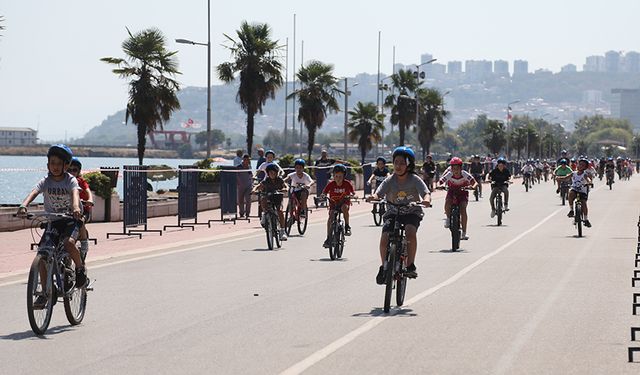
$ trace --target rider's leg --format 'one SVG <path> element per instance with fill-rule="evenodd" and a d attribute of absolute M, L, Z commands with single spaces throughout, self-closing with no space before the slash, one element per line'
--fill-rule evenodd
<path fill-rule="evenodd" d="M 576 195 L 575 191 L 571 190 L 570 189 L 568 196 L 569 207 L 570 209 L 570 213 L 573 213 L 573 202 L 576 196 Z"/>
<path fill-rule="evenodd" d="M 493 190 L 492 191 L 490 196 L 490 200 L 491 210 L 494 211 L 495 211 L 495 198 L 499 190 L 498 186 L 491 189 Z"/>
<path fill-rule="evenodd" d="M 327 233 L 326 238 L 329 239 L 330 237 L 331 226 L 333 221 L 333 209 L 330 209 L 329 211 L 329 215 L 327 221 Z"/>
<path fill-rule="evenodd" d="M 345 224 L 347 226 L 349 226 L 349 207 L 351 207 L 347 204 L 344 204 L 342 207 L 342 212 L 344 216 Z"/>
<path fill-rule="evenodd" d="M 416 234 L 417 230 L 415 226 L 411 225 L 405 225 L 405 233 L 407 240 L 407 244 L 408 256 L 407 265 L 414 264 L 417 250 L 417 236 Z"/>
<path fill-rule="evenodd" d="M 444 208 L 447 220 L 448 221 L 449 221 L 451 213 L 451 205 L 452 207 L 451 200 L 452 198 L 447 197 L 445 201 L 445 203 Z"/>
<path fill-rule="evenodd" d="M 280 225 L 281 228 L 285 228 L 285 224 L 284 213 L 282 207 L 279 207 L 278 210 L 278 217 Z"/>
<path fill-rule="evenodd" d="M 506 209 L 508 207 L 509 199 L 509 191 L 507 186 L 503 186 L 500 188 L 503 193 L 504 197 L 504 203 Z"/>
<path fill-rule="evenodd" d="M 380 239 L 379 249 L 380 253 L 381 264 L 384 264 L 384 261 L 386 257 L 386 251 L 388 243 L 389 235 L 388 233 L 384 232 L 383 232 Z"/>
<path fill-rule="evenodd" d="M 459 206 L 460 206 L 461 219 L 462 225 L 462 229 L 463 233 L 467 234 L 467 221 L 468 217 L 467 212 L 467 204 L 468 202 L 464 201 L 466 202 L 460 202 Z"/>
<path fill-rule="evenodd" d="M 237 191 L 237 202 L 238 206 L 239 216 L 242 217 L 245 215 L 245 209 L 244 188 L 240 187 Z"/>
<path fill-rule="evenodd" d="M 300 195 L 300 201 L 301 209 L 303 209 L 306 213 L 307 207 L 308 192 L 305 190 L 303 190 Z"/>
<path fill-rule="evenodd" d="M 250 216 L 252 200 L 251 202 L 251 186 L 247 187 L 244 194 L 245 211 L 245 216 L 248 217 Z"/>

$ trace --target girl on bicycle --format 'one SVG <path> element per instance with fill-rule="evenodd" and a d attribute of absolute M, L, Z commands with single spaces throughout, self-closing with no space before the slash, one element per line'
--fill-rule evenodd
<path fill-rule="evenodd" d="M 84 179 L 81 174 L 82 163 L 80 161 L 77 157 L 73 157 L 69 167 L 67 170 L 71 175 L 75 177 L 80 188 L 79 196 L 82 202 L 83 200 L 83 210 L 84 222 L 80 230 L 78 239 L 80 242 L 80 250 L 82 254 L 86 254 L 88 250 L 88 233 L 85 225 L 91 220 L 91 213 L 93 206 L 93 195 L 88 184 Z"/>
<path fill-rule="evenodd" d="M 394 170 L 392 176 L 388 178 L 379 186 L 374 194 L 368 197 L 366 201 L 377 200 L 385 197 L 388 202 L 402 205 L 414 202 L 421 203 L 425 206 L 430 206 L 430 192 L 423 180 L 415 174 L 415 152 L 410 148 L 402 146 L 396 148 L 392 155 Z M 389 233 L 393 231 L 392 223 L 397 220 L 405 225 L 405 231 L 407 242 L 407 250 L 408 254 L 406 276 L 412 278 L 417 277 L 415 262 L 417 247 L 417 231 L 423 216 L 422 207 L 408 207 L 406 212 L 400 215 L 396 206 L 390 206 L 385 214 L 385 223 L 382 230 L 379 249 L 382 264 L 376 277 L 376 282 L 380 285 L 384 284 L 384 265 L 389 237 Z"/>
<path fill-rule="evenodd" d="M 285 179 L 285 182 L 290 182 L 293 192 L 300 203 L 300 209 L 301 207 L 300 215 L 305 217 L 307 209 L 307 201 L 309 193 L 308 190 L 314 183 L 310 175 L 305 172 L 304 171 L 306 164 L 305 160 L 301 159 L 296 159 L 294 163 L 295 172 L 290 173 Z"/>
<path fill-rule="evenodd" d="M 259 191 L 267 193 L 276 193 L 286 191 L 288 187 L 284 180 L 278 176 L 279 168 L 277 165 L 272 163 L 266 166 L 265 170 L 267 174 L 264 180 L 257 185 L 252 192 L 255 193 Z M 284 229 L 285 225 L 284 214 L 282 208 L 282 200 L 283 198 L 281 194 L 275 194 L 270 197 L 271 201 L 278 213 L 278 220 L 280 224 L 280 231 L 279 235 L 281 241 L 286 241 L 287 237 Z M 260 203 L 263 213 L 261 220 L 261 224 L 265 226 L 266 215 L 263 214 L 268 208 L 267 196 L 261 198 Z"/>
<path fill-rule="evenodd" d="M 467 231 L 467 225 L 468 217 L 466 208 L 468 203 L 468 190 L 472 190 L 476 188 L 477 183 L 471 174 L 462 170 L 463 161 L 458 157 L 454 157 L 449 161 L 450 169 L 438 180 L 438 188 L 442 188 L 446 184 L 448 188 L 445 203 L 445 211 L 447 219 L 445 221 L 444 227 L 449 228 L 449 222 L 451 214 L 451 208 L 454 201 L 457 201 L 460 208 L 461 221 L 462 225 L 462 234 L 461 239 L 468 240 Z"/>
<path fill-rule="evenodd" d="M 325 242 L 323 243 L 323 247 L 327 248 L 331 246 L 330 232 L 333 221 L 333 210 L 337 209 L 340 205 L 344 217 L 345 225 L 345 236 L 351 236 L 351 229 L 349 223 L 349 208 L 351 204 L 350 199 L 353 194 L 355 194 L 355 190 L 351 182 L 345 179 L 347 168 L 342 164 L 338 164 L 333 167 L 333 180 L 327 184 L 322 193 L 323 196 L 328 198 L 329 206 L 329 216 L 327 222 L 327 236 Z"/>

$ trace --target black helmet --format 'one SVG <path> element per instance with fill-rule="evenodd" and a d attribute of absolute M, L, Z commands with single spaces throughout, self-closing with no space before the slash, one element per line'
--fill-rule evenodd
<path fill-rule="evenodd" d="M 336 164 L 333 168 L 333 173 L 340 172 L 341 172 L 346 174 L 347 170 L 346 166 L 342 164 Z"/>
<path fill-rule="evenodd" d="M 379 157 L 376 159 L 376 163 L 381 161 L 382 162 L 385 164 L 386 164 L 386 159 L 383 157 Z"/>
<path fill-rule="evenodd" d="M 55 156 L 59 157 L 63 160 L 64 164 L 68 164 L 72 161 L 73 154 L 70 148 L 63 144 L 55 144 L 50 147 L 47 154 L 47 157 Z"/>
<path fill-rule="evenodd" d="M 272 163 L 271 163 L 267 165 L 265 169 L 268 174 L 269 171 L 273 171 L 278 172 L 278 168 L 276 164 Z"/>

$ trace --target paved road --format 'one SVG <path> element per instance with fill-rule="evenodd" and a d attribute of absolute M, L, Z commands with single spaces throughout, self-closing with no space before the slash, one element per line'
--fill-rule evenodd
<path fill-rule="evenodd" d="M 378 265 L 377 244 L 380 229 L 373 227 L 370 215 L 361 214 L 352 219 L 353 235 L 348 241 L 343 260 L 331 262 L 321 245 L 325 228 L 318 212 L 304 239 L 292 237 L 279 251 L 265 251 L 266 243 L 261 232 L 208 245 L 181 248 L 92 267 L 91 276 L 97 279 L 84 323 L 76 328 L 68 326 L 61 305 L 56 308 L 47 338 L 35 338 L 29 328 L 24 303 L 24 283 L 0 284 L 0 374 L 42 373 L 184 373 L 251 374 L 276 373 L 343 374 L 397 372 L 421 374 L 571 374 L 638 374 L 640 364 L 628 364 L 629 327 L 640 323 L 631 313 L 632 293 L 631 280 L 636 242 L 640 180 L 637 176 L 629 183 L 617 183 L 614 190 L 595 189 L 590 198 L 592 229 L 586 229 L 586 238 L 574 238 L 575 231 L 549 184 L 536 186 L 527 194 L 520 185 L 513 185 L 511 208 L 503 227 L 496 227 L 489 217 L 487 199 L 470 203 L 470 240 L 463 243 L 463 252 L 450 253 L 450 234 L 442 226 L 442 199 L 436 200 L 435 208 L 428 210 L 419 232 L 418 278 L 408 284 L 407 305 L 385 316 L 381 311 L 384 290 L 373 282 Z"/>

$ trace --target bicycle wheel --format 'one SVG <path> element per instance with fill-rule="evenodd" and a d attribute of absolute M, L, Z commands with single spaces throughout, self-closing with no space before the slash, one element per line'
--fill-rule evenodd
<path fill-rule="evenodd" d="M 274 214 L 274 217 L 272 217 L 272 231 L 274 243 L 276 248 L 281 248 L 281 245 L 279 227 L 278 219 Z"/>
<path fill-rule="evenodd" d="M 373 213 L 374 222 L 376 226 L 380 226 L 381 224 L 382 218 L 379 212 L 380 210 L 380 206 L 376 203 L 374 203 L 372 214 Z"/>
<path fill-rule="evenodd" d="M 308 209 L 305 213 L 304 217 L 302 217 L 298 216 L 297 222 L 298 234 L 303 235 L 306 231 L 308 223 Z"/>
<path fill-rule="evenodd" d="M 331 239 L 331 243 L 328 249 L 329 249 L 329 255 L 331 260 L 335 260 L 336 258 L 336 249 L 337 245 L 336 240 L 334 236 L 336 224 L 335 225 L 335 221 L 332 225 L 331 232 L 332 234 Z"/>
<path fill-rule="evenodd" d="M 502 225 L 503 204 L 500 194 L 496 199 L 496 207 L 497 221 L 497 225 L 500 226 Z"/>
<path fill-rule="evenodd" d="M 87 297 L 87 292 L 85 287 L 79 289 L 74 286 L 74 287 L 69 293 L 65 293 L 63 300 L 64 304 L 65 313 L 68 320 L 71 325 L 77 325 L 81 323 L 84 317 L 85 313 Z M 72 270 L 76 267 L 71 267 Z"/>
<path fill-rule="evenodd" d="M 461 235 L 460 230 L 460 215 L 458 205 L 452 207 L 451 216 L 450 228 L 452 237 L 452 251 L 455 251 L 459 249 L 460 239 Z"/>
<path fill-rule="evenodd" d="M 407 283 L 407 277 L 403 275 L 397 280 L 396 297 L 396 303 L 398 307 L 402 306 L 404 302 L 405 295 Z M 397 244 L 399 245 L 396 245 L 397 248 L 401 248 L 401 244 Z M 405 266 L 401 264 L 401 268 Z"/>
<path fill-rule="evenodd" d="M 384 307 L 383 309 L 385 313 L 389 313 L 393 287 L 395 268 L 395 255 L 394 246 L 389 246 L 387 250 L 387 268 L 385 278 L 385 292 Z"/>
<path fill-rule="evenodd" d="M 565 188 L 561 188 L 561 195 L 562 205 L 564 206 L 566 203 L 566 190 Z"/>
<path fill-rule="evenodd" d="M 477 186 L 474 190 L 474 193 L 475 201 L 478 201 L 479 199 L 479 190 Z"/>
<path fill-rule="evenodd" d="M 287 205 L 287 207 L 285 213 L 285 231 L 287 235 L 290 235 L 291 229 L 293 225 L 294 220 L 295 221 L 293 213 L 293 209 L 292 200 L 290 199 Z"/>
<path fill-rule="evenodd" d="M 49 326 L 52 314 L 55 295 L 54 296 L 53 274 L 48 280 L 44 281 L 45 286 L 44 291 L 41 285 L 40 272 L 39 272 L 41 264 L 46 268 L 50 267 L 42 255 L 37 255 L 32 262 L 29 274 L 27 285 L 27 310 L 29 322 L 33 332 L 37 335 L 43 335 Z M 34 308 L 34 303 L 38 296 L 44 296 L 47 300 L 43 309 Z"/>
<path fill-rule="evenodd" d="M 339 226 L 338 227 L 337 232 L 335 235 L 337 239 L 336 244 L 335 254 L 337 259 L 341 259 L 343 253 L 345 241 L 344 229 L 341 225 Z"/>
<path fill-rule="evenodd" d="M 525 189 L 527 193 L 529 190 L 529 179 L 525 179 Z"/>
<path fill-rule="evenodd" d="M 578 237 L 582 237 L 582 211 L 581 206 L 580 204 L 576 204 L 575 210 L 574 215 L 575 213 L 575 222 L 577 226 L 578 236 Z"/>
<path fill-rule="evenodd" d="M 267 240 L 268 249 L 272 251 L 274 247 L 273 240 L 273 227 L 271 221 L 271 215 L 264 213 L 266 215 L 266 220 L 265 229 Z"/>

